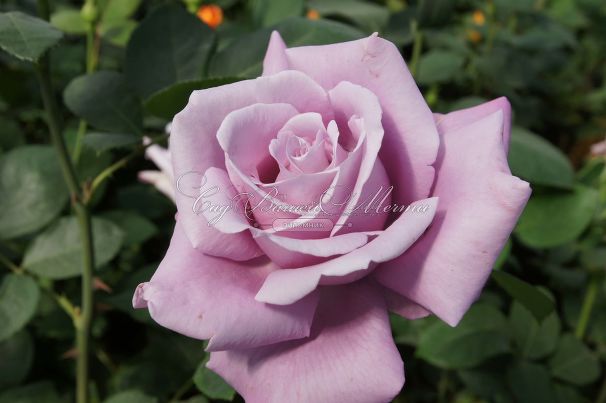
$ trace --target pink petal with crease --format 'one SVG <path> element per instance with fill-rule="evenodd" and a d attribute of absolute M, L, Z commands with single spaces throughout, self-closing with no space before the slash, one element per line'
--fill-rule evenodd
<path fill-rule="evenodd" d="M 372 285 L 365 282 L 325 289 L 322 294 L 310 337 L 299 341 L 287 342 L 256 349 L 236 351 L 213 352 L 207 366 L 221 376 L 234 387 L 248 403 L 275 403 L 346 402 L 351 403 L 390 402 L 400 391 L 404 383 L 404 366 L 392 338 L 389 320 L 385 304 L 379 291 Z"/>
<path fill-rule="evenodd" d="M 281 270 L 270 273 L 254 299 L 272 304 L 283 305 L 292 304 L 314 291 L 319 284 L 335 285 L 352 282 L 366 275 L 374 268 L 374 264 L 392 260 L 406 251 L 423 233 L 431 223 L 437 207 L 438 201 L 436 197 L 415 202 L 411 206 L 422 206 L 425 211 L 410 210 L 405 212 L 388 228 L 372 241 L 350 253 L 317 265 L 291 270 Z"/>
<path fill-rule="evenodd" d="M 498 111 L 466 126 L 460 125 L 450 119 L 461 117 L 466 121 L 468 116 L 459 114 L 444 116 L 439 127 L 458 127 L 452 132 L 441 132 L 442 146 L 436 166 L 438 174 L 433 195 L 440 197 L 440 206 L 432 226 L 407 253 L 392 261 L 383 264 L 373 273 L 380 283 L 429 310 L 451 325 L 456 325 L 473 302 L 479 295 L 492 269 L 493 264 L 508 238 L 531 193 L 528 183 L 510 175 L 503 142 L 504 112 Z"/>
<path fill-rule="evenodd" d="M 147 307 L 153 319 L 161 325 L 190 337 L 201 339 L 210 339 L 208 350 L 240 349 L 261 346 L 308 336 L 319 296 L 314 294 L 296 304 L 285 307 L 272 306 L 254 301 L 254 295 L 268 274 L 277 269 L 268 259 L 262 258 L 243 263 L 208 256 L 193 248 L 178 222 L 169 248 L 165 257 L 150 281 L 139 285 L 133 298 L 133 306 L 139 308 Z"/>

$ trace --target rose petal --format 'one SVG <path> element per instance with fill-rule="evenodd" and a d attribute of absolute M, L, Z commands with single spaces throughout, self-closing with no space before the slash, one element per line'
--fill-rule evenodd
<path fill-rule="evenodd" d="M 279 131 L 290 119 L 299 113 L 291 104 L 278 103 L 272 104 L 254 104 L 234 111 L 228 114 L 217 131 L 217 139 L 225 154 L 225 158 L 230 160 L 242 173 L 261 182 L 269 182 L 263 179 L 269 175 L 262 169 L 270 166 L 266 161 L 272 159 L 269 153 L 270 142 L 276 137 Z M 269 181 L 273 182 L 274 177 Z"/>
<path fill-rule="evenodd" d="M 507 98 L 501 97 L 477 106 L 456 111 L 450 113 L 445 115 L 439 115 L 436 119 L 436 123 L 439 127 L 440 133 L 450 133 L 480 120 L 483 118 L 493 114 L 498 111 L 502 111 L 503 115 L 503 146 L 507 155 L 511 130 L 511 106 Z"/>
<path fill-rule="evenodd" d="M 382 264 L 374 273 L 380 283 L 428 309 L 451 325 L 456 325 L 479 294 L 492 269 L 493 264 L 509 236 L 531 192 L 528 183 L 510 175 L 504 148 L 502 134 L 504 129 L 503 112 L 499 110 L 469 125 L 450 132 L 442 132 L 442 146 L 436 168 L 438 172 L 434 195 L 440 197 L 440 207 L 432 226 L 416 244 L 405 254 L 390 262 Z"/>
<path fill-rule="evenodd" d="M 195 205 L 204 216 L 209 224 L 223 233 L 232 234 L 248 230 L 250 227 L 250 223 L 244 213 L 244 206 L 241 204 L 246 202 L 240 198 L 226 171 L 218 168 L 210 167 L 204 175 L 205 183 L 201 191 L 200 202 Z"/>
<path fill-rule="evenodd" d="M 428 197 L 434 178 L 433 164 L 438 153 L 439 139 L 431 112 L 405 64 L 398 49 L 392 43 L 374 35 L 364 39 L 331 45 L 298 47 L 286 49 L 278 33 L 273 32 L 264 64 L 264 74 L 270 74 L 289 69 L 302 71 L 328 90 L 335 87 L 340 81 L 348 81 L 362 86 L 373 92 L 380 101 L 383 112 L 383 127 L 385 131 L 384 145 L 381 150 L 380 157 L 390 174 L 394 190 L 394 201 L 403 204 Z"/>
<path fill-rule="evenodd" d="M 172 179 L 165 173 L 161 171 L 146 170 L 138 172 L 138 179 L 143 182 L 148 183 L 154 186 L 158 190 L 169 198 L 174 201 L 175 197 L 174 183 Z"/>
<path fill-rule="evenodd" d="M 193 92 L 185 109 L 175 116 L 171 130 L 171 144 L 170 148 L 175 176 L 177 180 L 189 172 L 196 172 L 200 178 L 209 167 L 225 168 L 225 154 L 216 140 L 216 133 L 225 117 L 232 111 L 257 103 L 288 103 L 300 112 L 320 111 L 327 124 L 332 118 L 326 92 L 312 80 L 300 72 L 286 71 L 279 74 Z M 207 226 L 204 217 L 196 214 L 192 209 L 193 199 L 177 191 L 176 202 L 183 227 L 193 246 L 213 255 L 243 260 L 256 256 L 258 249 L 249 234 L 243 233 L 228 235 L 222 234 L 214 228 Z M 226 242 L 241 245 L 243 250 L 230 250 L 234 255 L 227 255 Z"/>
<path fill-rule="evenodd" d="M 341 235 L 319 239 L 296 239 L 273 234 L 269 232 L 259 230 L 252 228 L 253 237 L 265 253 L 274 263 L 283 268 L 293 268 L 302 267 L 322 262 L 333 256 L 346 254 L 364 245 L 368 242 L 369 235 L 361 232 Z M 283 235 L 288 235 L 288 231 L 284 231 Z M 319 225 L 325 221 L 317 221 Z"/>
<path fill-rule="evenodd" d="M 285 307 L 272 306 L 254 301 L 254 296 L 267 274 L 277 268 L 265 258 L 243 263 L 208 256 L 193 248 L 178 222 L 169 248 L 165 257 L 150 281 L 139 285 L 133 298 L 133 306 L 138 308 L 147 307 L 153 319 L 161 325 L 190 337 L 210 340 L 208 350 L 238 349 L 255 347 L 308 336 L 318 299 L 317 295 L 312 295 L 296 304 Z"/>
<path fill-rule="evenodd" d="M 317 265 L 297 269 L 276 271 L 269 274 L 256 296 L 256 300 L 279 305 L 287 305 L 297 301 L 314 291 L 319 284 L 342 284 L 357 280 L 367 274 L 374 267 L 374 263 L 380 263 L 394 259 L 406 251 L 423 233 L 431 223 L 437 207 L 437 197 L 414 202 L 408 211 L 403 212 L 399 218 L 376 238 L 364 246 L 350 253 Z"/>
<path fill-rule="evenodd" d="M 154 163 L 160 170 L 171 178 L 175 178 L 174 177 L 169 150 L 162 147 L 156 144 L 150 146 L 151 140 L 149 137 L 144 137 L 143 142 L 147 147 L 145 150 L 145 157 L 153 161 Z"/>
<path fill-rule="evenodd" d="M 393 291 L 388 288 L 382 287 L 381 290 L 387 304 L 389 311 L 397 314 L 409 320 L 415 320 L 429 316 L 431 312 L 419 305 L 413 302 L 407 298 Z"/>
<path fill-rule="evenodd" d="M 381 122 L 382 111 L 378 100 L 374 94 L 363 87 L 346 82 L 341 82 L 336 87 L 329 91 L 329 98 L 334 111 L 337 122 L 341 128 L 346 127 L 344 120 L 348 120 L 352 123 L 350 136 L 355 136 L 354 140 L 359 141 L 361 134 L 356 131 L 363 132 L 365 140 L 363 154 L 353 187 L 344 187 L 348 193 L 348 201 L 344 207 L 344 211 L 336 221 L 331 235 L 337 234 L 341 230 L 348 227 L 356 231 L 367 231 L 383 229 L 388 214 L 349 214 L 357 205 L 363 195 L 364 186 L 368 183 L 369 192 L 377 192 L 381 188 L 387 188 L 390 184 L 382 164 L 376 159 L 383 140 L 383 130 Z M 342 138 L 345 133 L 340 133 Z M 373 180 L 369 181 L 372 175 Z"/>
<path fill-rule="evenodd" d="M 289 64 L 285 54 L 287 47 L 280 35 L 277 31 L 273 31 L 271 35 L 270 40 L 263 63 L 263 76 L 275 74 L 288 69 Z"/>
<path fill-rule="evenodd" d="M 404 383 L 404 366 L 392 338 L 389 320 L 384 302 L 378 290 L 370 284 L 364 282 L 323 290 L 310 338 L 249 350 L 212 353 L 208 367 L 223 377 L 250 403 L 270 403 L 347 402 L 352 403 L 389 402 L 398 394 Z"/>

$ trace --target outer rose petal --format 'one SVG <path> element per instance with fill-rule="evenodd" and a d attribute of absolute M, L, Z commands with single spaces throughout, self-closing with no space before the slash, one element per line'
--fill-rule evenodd
<path fill-rule="evenodd" d="M 606 156 L 606 140 L 602 140 L 604 141 L 598 142 L 596 143 L 591 146 L 591 152 L 592 156 Z"/>
<path fill-rule="evenodd" d="M 171 144 L 170 149 L 176 179 L 193 170 L 201 176 L 210 167 L 225 168 L 225 158 L 224 153 L 216 139 L 216 133 L 225 117 L 232 111 L 257 103 L 287 103 L 293 105 L 300 113 L 314 111 L 320 112 L 328 123 L 331 117 L 327 93 L 312 80 L 300 72 L 287 71 L 275 75 L 193 92 L 187 106 L 174 118 L 171 130 Z M 193 199 L 177 192 L 176 201 L 181 223 L 193 246 L 209 254 L 237 260 L 245 260 L 257 256 L 259 252 L 249 233 L 223 234 L 212 227 L 207 226 L 204 217 L 195 214 L 192 210 Z M 240 248 L 224 248 L 229 243 L 239 245 Z"/>
<path fill-rule="evenodd" d="M 390 311 L 410 320 L 415 320 L 429 316 L 431 312 L 399 294 L 387 288 L 383 287 L 382 292 L 389 310 Z"/>
<path fill-rule="evenodd" d="M 287 305 L 297 301 L 314 291 L 319 284 L 345 284 L 356 280 L 366 275 L 374 267 L 374 263 L 382 263 L 396 258 L 406 251 L 423 233 L 431 223 L 437 208 L 438 201 L 436 197 L 412 203 L 416 206 L 427 206 L 426 212 L 412 210 L 405 212 L 389 227 L 376 238 L 364 246 L 350 253 L 317 265 L 291 270 L 278 270 L 268 276 L 255 298 L 259 301 L 281 305 Z"/>
<path fill-rule="evenodd" d="M 437 115 L 436 122 L 439 127 L 440 133 L 446 133 L 453 132 L 480 120 L 498 111 L 502 111 L 503 115 L 503 130 L 502 134 L 504 151 L 507 155 L 511 130 L 511 106 L 506 97 L 501 97 L 477 106 L 452 112 L 446 115 Z"/>
<path fill-rule="evenodd" d="M 174 201 L 175 195 L 173 180 L 168 175 L 161 171 L 146 170 L 138 172 L 138 179 L 143 182 L 153 185 L 159 191 L 169 198 Z"/>
<path fill-rule="evenodd" d="M 245 264 L 208 256 L 193 248 L 178 221 L 167 254 L 150 281 L 139 285 L 133 298 L 133 306 L 139 308 L 147 307 L 153 319 L 161 325 L 190 337 L 210 340 L 208 350 L 238 349 L 255 347 L 308 336 L 318 300 L 318 295 L 314 294 L 294 305 L 279 307 L 256 302 L 254 296 L 267 274 L 277 268 L 264 257 Z"/>
<path fill-rule="evenodd" d="M 408 252 L 397 259 L 382 265 L 374 272 L 380 283 L 428 309 L 452 326 L 456 325 L 479 294 L 492 269 L 493 264 L 511 232 L 531 193 L 528 183 L 510 175 L 502 138 L 504 124 L 502 111 L 498 111 L 467 126 L 461 127 L 451 132 L 441 132 L 442 138 L 441 150 L 436 166 L 438 174 L 433 195 L 440 197 L 440 207 L 432 226 Z M 448 122 L 452 117 L 447 115 L 442 122 Z M 457 127 L 456 122 L 450 121 L 451 127 Z"/>
<path fill-rule="evenodd" d="M 153 170 L 140 171 L 138 175 L 139 180 L 153 185 L 161 192 L 174 201 L 175 197 L 174 193 L 174 177 L 169 150 L 157 145 L 153 145 L 146 147 L 145 156 L 153 162 L 161 171 L 151 171 Z M 145 136 L 143 140 L 144 145 L 150 144 L 151 139 Z"/>
<path fill-rule="evenodd" d="M 404 370 L 402 361 L 392 338 L 386 307 L 379 291 L 367 282 L 358 282 L 351 285 L 327 288 L 323 290 L 310 338 L 255 349 L 212 353 L 208 367 L 223 377 L 250 403 L 272 403 L 347 402 L 351 403 L 390 402 L 404 385 Z"/>
<path fill-rule="evenodd" d="M 174 176 L 171 162 L 170 151 L 158 145 L 153 144 L 147 147 L 145 151 L 145 157 L 153 161 L 154 163 L 160 170 L 171 178 L 174 178 Z M 151 139 L 145 136 L 143 140 L 144 145 L 147 145 L 151 143 Z"/>
<path fill-rule="evenodd" d="M 381 150 L 380 157 L 390 175 L 394 188 L 394 203 L 403 204 L 428 197 L 434 178 L 433 165 L 438 151 L 439 139 L 431 112 L 406 66 L 398 49 L 392 43 L 374 35 L 364 39 L 330 45 L 297 47 L 286 49 L 279 35 L 276 31 L 271 37 L 264 63 L 264 75 L 288 69 L 303 71 L 327 90 L 332 88 L 342 81 L 349 81 L 369 89 L 379 98 L 383 112 L 384 144 Z"/>

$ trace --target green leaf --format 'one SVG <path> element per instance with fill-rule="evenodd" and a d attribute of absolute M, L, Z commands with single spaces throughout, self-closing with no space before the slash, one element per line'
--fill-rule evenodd
<path fill-rule="evenodd" d="M 125 47 L 130 39 L 131 36 L 137 26 L 137 22 L 130 19 L 109 21 L 104 23 L 99 27 L 99 31 L 104 40 L 108 41 L 113 44 L 120 47 Z"/>
<path fill-rule="evenodd" d="M 68 193 L 64 183 L 59 164 L 52 147 L 48 146 L 31 145 L 14 149 L 0 157 L 0 239 L 9 239 L 32 233 L 45 226 L 62 211 L 68 199 Z"/>
<path fill-rule="evenodd" d="M 61 403 L 65 401 L 59 397 L 52 383 L 48 381 L 40 381 L 40 382 L 18 387 L 4 391 L 0 395 L 0 403 Z"/>
<path fill-rule="evenodd" d="M 29 372 L 33 361 L 34 351 L 34 347 L 32 339 L 27 331 L 23 330 L 14 334 L 10 337 L 0 343 L 0 357 L 3 357 L 0 361 L 0 390 L 9 386 L 16 385 L 25 379 Z"/>
<path fill-rule="evenodd" d="M 175 206 L 173 202 L 154 188 L 143 184 L 134 184 L 125 186 L 118 190 L 117 199 L 117 203 L 119 207 L 128 210 L 134 210 L 148 218 L 157 219 L 168 214 L 174 214 Z M 141 203 L 144 199 L 145 203 Z"/>
<path fill-rule="evenodd" d="M 157 227 L 150 221 L 146 218 L 132 211 L 127 211 L 113 210 L 103 214 L 103 217 L 108 219 L 122 229 L 124 236 L 123 244 L 126 246 L 136 245 L 144 242 L 156 234 L 158 231 Z"/>
<path fill-rule="evenodd" d="M 261 74 L 263 59 L 271 33 L 271 29 L 265 29 L 240 36 L 234 40 L 226 47 L 215 54 L 210 63 L 208 72 L 210 77 L 221 77 L 228 76 L 248 78 L 256 77 Z"/>
<path fill-rule="evenodd" d="M 204 360 L 198 367 L 193 377 L 193 380 L 197 388 L 205 395 L 213 399 L 218 399 L 232 401 L 235 396 L 235 390 L 218 375 L 206 367 L 207 360 Z"/>
<path fill-rule="evenodd" d="M 497 356 L 497 359 L 489 361 L 488 363 L 472 369 L 457 371 L 457 374 L 461 379 L 467 388 L 475 394 L 486 399 L 486 402 L 504 403 L 513 401 L 512 397 L 505 379 L 503 375 L 503 370 L 505 366 L 504 360 L 499 360 Z"/>
<path fill-rule="evenodd" d="M 542 321 L 555 309 L 554 301 L 536 287 L 508 273 L 501 271 L 492 271 L 492 278 L 514 299 L 520 303 L 530 311 L 538 321 Z"/>
<path fill-rule="evenodd" d="M 522 178 L 533 184 L 538 185 L 549 186 L 566 189 L 571 189 L 574 184 L 574 173 L 572 165 L 568 159 L 561 151 L 546 140 L 535 134 L 520 128 L 513 128 L 511 138 L 508 160 L 513 174 Z"/>
<path fill-rule="evenodd" d="M 559 336 L 561 327 L 560 320 L 554 311 L 540 323 L 537 320 L 529 310 L 519 303 L 513 302 L 510 317 L 510 323 L 515 342 L 523 357 L 530 359 L 540 359 L 550 355 L 555 349 Z"/>
<path fill-rule="evenodd" d="M 570 334 L 566 334 L 560 339 L 555 353 L 551 358 L 549 362 L 550 371 L 554 377 L 575 385 L 587 385 L 597 380 L 600 375 L 600 364 L 597 356 L 580 341 Z"/>
<path fill-rule="evenodd" d="M 272 0 L 251 0 L 253 18 L 262 26 L 270 26 L 287 18 L 299 16 L 303 13 L 304 4 L 304 0 L 282 0 L 278 1 Z"/>
<path fill-rule="evenodd" d="M 555 193 L 551 192 L 539 193 L 532 196 L 519 220 L 515 233 L 524 244 L 535 248 L 552 248 L 573 241 L 578 238 L 589 224 L 596 211 L 598 200 L 598 193 L 593 189 L 578 185 L 570 192 L 561 192 Z"/>
<path fill-rule="evenodd" d="M 89 132 L 84 138 L 83 143 L 88 147 L 98 153 L 102 153 L 106 151 L 114 149 L 129 148 L 134 145 L 137 145 L 141 143 L 141 138 L 130 134 L 103 133 L 97 132 Z"/>
<path fill-rule="evenodd" d="M 390 15 L 387 8 L 371 2 L 356 0 L 314 0 L 307 3 L 310 8 L 315 10 L 322 16 L 332 16 L 341 17 L 351 21 L 361 28 L 371 32 L 381 30 L 388 22 Z"/>
<path fill-rule="evenodd" d="M 130 91 L 122 74 L 108 71 L 101 71 L 95 73 L 78 77 L 71 81 L 64 91 L 64 101 L 67 107 L 76 115 L 84 119 L 93 126 L 99 129 L 119 133 L 140 134 L 142 130 L 142 115 L 140 103 L 134 94 Z"/>
<path fill-rule="evenodd" d="M 145 108 L 151 113 L 159 117 L 170 120 L 185 107 L 192 92 L 196 90 L 209 88 L 232 83 L 242 79 L 234 77 L 232 78 L 215 78 L 180 82 L 163 89 L 151 95 L 145 102 Z"/>
<path fill-rule="evenodd" d="M 559 384 L 555 384 L 556 399 L 556 403 L 587 403 L 587 401 L 583 395 L 576 388 L 566 385 Z"/>
<path fill-rule="evenodd" d="M 445 23 L 452 17 L 454 8 L 456 3 L 451 0 L 420 0 L 418 3 L 417 18 L 421 27 L 433 27 L 441 25 Z"/>
<path fill-rule="evenodd" d="M 105 0 L 103 7 L 103 11 L 101 19 L 102 24 L 106 23 L 110 21 L 117 21 L 127 19 L 133 15 L 141 4 L 141 0 Z"/>
<path fill-rule="evenodd" d="M 416 354 L 419 357 L 440 368 L 449 369 L 459 369 L 470 368 L 482 363 L 487 359 L 510 351 L 506 328 L 506 320 L 500 311 L 491 305 L 483 304 L 476 304 L 469 311 L 458 326 L 453 328 L 441 322 L 436 323 L 425 330 L 420 339 Z"/>
<path fill-rule="evenodd" d="M 357 29 L 335 21 L 325 20 L 310 20 L 306 18 L 289 18 L 274 26 L 273 29 L 278 30 L 286 43 L 290 47 L 314 45 L 320 45 L 343 42 L 361 38 L 366 35 Z"/>
<path fill-rule="evenodd" d="M 464 57 L 457 53 L 451 51 L 441 50 L 432 50 L 423 55 L 419 60 L 417 77 L 417 82 L 420 84 L 426 85 L 448 81 L 454 78 L 456 74 L 460 72 L 464 63 Z"/>
<path fill-rule="evenodd" d="M 156 9 L 152 14 L 145 18 L 133 33 L 127 47 L 125 71 L 129 81 L 141 96 L 145 98 L 161 89 L 182 81 L 189 81 L 201 78 L 205 65 L 214 43 L 214 32 L 197 18 L 177 5 L 167 5 Z"/>
<path fill-rule="evenodd" d="M 137 10 L 141 4 L 141 0 L 106 0 L 101 3 L 102 13 L 101 20 L 99 24 L 99 32 L 103 39 L 117 46 L 124 47 L 128 42 L 132 33 L 138 25 L 136 21 L 130 18 Z"/>
<path fill-rule="evenodd" d="M 541 365 L 522 361 L 510 368 L 507 374 L 508 383 L 515 397 L 515 401 L 521 403 L 553 403 L 556 399 L 555 390 L 550 378 L 549 373 L 545 367 Z"/>
<path fill-rule="evenodd" d="M 211 61 L 208 74 L 213 77 L 255 77 L 261 74 L 263 60 L 272 30 L 278 30 L 289 47 L 311 45 L 320 45 L 347 41 L 361 38 L 365 35 L 360 31 L 344 24 L 327 20 L 311 20 L 304 18 L 290 18 L 268 29 L 264 29 L 242 36 L 217 53 Z"/>
<path fill-rule="evenodd" d="M 459 99 L 451 104 L 448 105 L 447 111 L 450 112 L 473 107 L 480 105 L 488 101 L 487 99 L 482 97 L 476 96 L 468 96 Z"/>
<path fill-rule="evenodd" d="M 57 44 L 62 37 L 62 33 L 47 22 L 20 12 L 8 12 L 6 13 L 0 13 L 0 47 L 12 55 L 20 59 L 32 62 L 36 62 L 48 49 Z"/>
<path fill-rule="evenodd" d="M 183 403 L 208 403 L 208 399 L 204 396 L 202 395 L 198 395 L 190 398 L 187 400 L 181 402 Z"/>
<path fill-rule="evenodd" d="M 62 279 L 80 275 L 82 268 L 82 240 L 77 219 L 73 217 L 66 217 L 61 219 L 54 225 L 36 237 L 34 241 L 26 251 L 23 263 L 23 267 L 29 271 L 43 277 L 54 279 Z M 107 263 L 118 253 L 123 242 L 124 234 L 116 225 L 104 219 L 93 217 L 92 222 L 96 268 L 100 267 Z"/>
<path fill-rule="evenodd" d="M 23 328 L 33 316 L 35 313 L 40 295 L 38 286 L 32 278 L 24 275 L 8 274 L 2 279 L 2 283 L 0 287 L 0 322 L 2 325 L 0 328 L 0 341 L 5 340 Z"/>
<path fill-rule="evenodd" d="M 9 150 L 16 147 L 23 145 L 25 142 L 25 137 L 23 132 L 16 121 L 0 116 L 0 150 Z"/>
<path fill-rule="evenodd" d="M 81 157 L 76 166 L 77 173 L 81 182 L 90 182 L 105 169 L 111 165 L 112 161 L 112 156 L 108 153 L 96 153 L 89 148 L 83 147 L 82 150 Z"/>
<path fill-rule="evenodd" d="M 144 351 L 137 355 L 135 360 L 131 360 L 122 363 L 113 378 L 113 384 L 117 390 L 125 390 L 136 389 L 142 391 L 150 396 L 154 396 L 166 401 L 186 382 L 191 381 L 192 376 L 204 354 L 200 341 L 188 338 L 161 330 L 157 327 L 148 326 L 146 333 L 146 343 Z"/>
<path fill-rule="evenodd" d="M 138 390 L 126 390 L 113 395 L 104 401 L 104 403 L 157 403 L 158 399 L 154 397 L 151 397 L 142 392 Z"/>
<path fill-rule="evenodd" d="M 83 19 L 79 10 L 73 9 L 62 9 L 53 13 L 50 20 L 52 25 L 64 32 L 70 34 L 85 34 L 87 28 L 86 23 Z"/>

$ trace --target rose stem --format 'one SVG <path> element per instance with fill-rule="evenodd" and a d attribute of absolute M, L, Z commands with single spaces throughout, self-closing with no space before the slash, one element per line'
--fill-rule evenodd
<path fill-rule="evenodd" d="M 91 220 L 89 211 L 76 175 L 74 165 L 70 157 L 61 132 L 57 108 L 53 94 L 50 77 L 50 69 L 46 55 L 36 66 L 36 71 L 45 110 L 47 114 L 47 124 L 49 129 L 51 140 L 58 156 L 63 176 L 71 195 L 72 205 L 78 219 L 83 250 L 83 270 L 81 280 L 81 309 L 76 311 L 74 322 L 76 333 L 76 345 L 78 350 L 76 372 L 77 403 L 88 403 L 88 361 L 90 326 L 92 315 L 93 298 L 92 279 L 94 260 Z M 49 20 L 49 9 L 48 0 L 37 0 L 40 17 Z"/>

